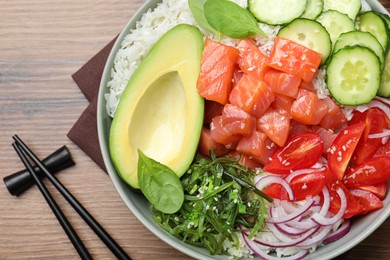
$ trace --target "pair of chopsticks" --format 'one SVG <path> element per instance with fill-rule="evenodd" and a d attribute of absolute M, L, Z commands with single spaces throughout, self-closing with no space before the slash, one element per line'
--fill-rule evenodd
<path fill-rule="evenodd" d="M 16 135 L 12 137 L 15 141 L 12 145 L 27 169 L 33 177 L 39 189 L 63 228 L 79 255 L 83 259 L 92 259 L 92 258 L 85 246 L 69 222 L 44 184 L 34 171 L 32 165 L 27 157 L 29 157 L 35 164 L 45 175 L 55 187 L 97 235 L 118 259 L 131 259 L 126 253 L 92 216 L 64 186 L 55 176 L 48 171 L 42 163 L 22 140 Z"/>

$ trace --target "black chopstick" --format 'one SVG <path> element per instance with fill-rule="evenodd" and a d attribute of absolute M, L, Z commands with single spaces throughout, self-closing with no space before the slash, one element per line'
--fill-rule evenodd
<path fill-rule="evenodd" d="M 88 251 L 71 225 L 46 187 L 34 171 L 32 166 L 17 144 L 13 143 L 12 145 L 24 164 L 25 166 L 33 177 L 39 189 L 57 218 L 79 255 L 83 259 L 92 259 L 92 258 Z"/>
<path fill-rule="evenodd" d="M 131 259 L 126 253 L 116 242 L 92 216 L 78 201 L 65 187 L 57 178 L 46 169 L 42 163 L 22 140 L 16 135 L 12 137 L 17 145 L 13 145 L 18 148 L 20 147 L 41 170 L 56 188 L 75 210 L 83 219 L 98 236 L 111 251 L 118 259 Z M 39 182 L 43 185 L 40 179 L 37 177 Z M 31 164 L 30 167 L 32 169 Z"/>

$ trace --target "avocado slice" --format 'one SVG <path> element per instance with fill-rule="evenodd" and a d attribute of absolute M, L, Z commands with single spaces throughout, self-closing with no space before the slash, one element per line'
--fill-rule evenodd
<path fill-rule="evenodd" d="M 109 137 L 109 151 L 114 166 L 122 179 L 133 188 L 139 189 L 137 174 L 138 155 L 137 150 L 139 149 L 147 156 L 169 167 L 180 177 L 184 174 L 194 159 L 200 136 L 204 113 L 204 101 L 197 91 L 196 85 L 199 74 L 201 58 L 204 45 L 202 34 L 196 27 L 185 24 L 181 24 L 174 27 L 164 34 L 151 49 L 130 79 L 123 93 L 112 122 Z"/>

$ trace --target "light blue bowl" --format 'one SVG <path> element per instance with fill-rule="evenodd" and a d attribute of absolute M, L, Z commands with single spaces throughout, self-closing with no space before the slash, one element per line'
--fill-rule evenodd
<path fill-rule="evenodd" d="M 111 69 L 113 66 L 115 55 L 120 48 L 120 44 L 125 36 L 129 32 L 131 28 L 135 28 L 135 24 L 148 9 L 153 8 L 161 1 L 157 0 L 149 0 L 139 9 L 128 23 L 116 41 L 105 66 L 100 85 L 98 100 L 98 109 L 97 114 L 99 142 L 102 153 L 103 159 L 109 175 L 117 191 L 127 206 L 140 222 L 154 234 L 162 240 L 174 248 L 196 259 L 229 259 L 225 256 L 211 256 L 207 250 L 199 248 L 186 244 L 169 234 L 158 226 L 153 220 L 149 210 L 148 202 L 142 195 L 131 190 L 119 177 L 112 163 L 108 149 L 108 141 L 111 119 L 106 112 L 106 101 L 104 96 L 107 92 L 107 83 L 110 79 Z M 366 238 L 373 232 L 387 219 L 390 214 L 390 196 L 387 196 L 383 202 L 383 209 L 373 212 L 368 215 L 355 220 L 349 233 L 341 239 L 320 248 L 315 252 L 307 256 L 305 259 L 330 259 L 338 256 L 354 247 Z M 376 0 L 367 0 L 372 9 L 379 12 L 388 14 L 387 10 Z"/>

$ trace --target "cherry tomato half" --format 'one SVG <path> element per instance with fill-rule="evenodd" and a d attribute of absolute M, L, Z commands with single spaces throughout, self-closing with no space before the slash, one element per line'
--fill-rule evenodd
<path fill-rule="evenodd" d="M 289 174 L 291 170 L 296 170 L 300 169 L 309 168 L 317 162 L 321 156 L 323 148 L 323 143 L 319 135 L 313 132 L 306 132 L 294 136 L 288 140 L 285 146 L 276 150 L 275 152 L 263 169 L 264 171 L 277 174 Z"/>

